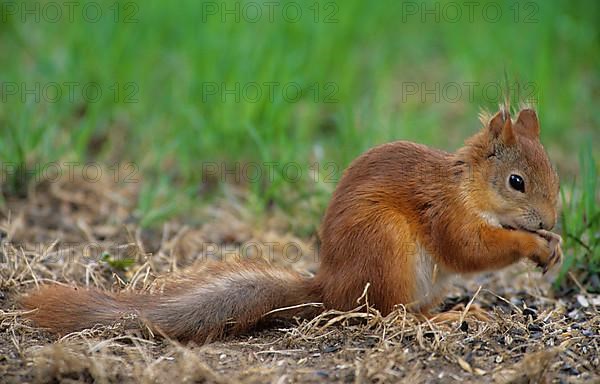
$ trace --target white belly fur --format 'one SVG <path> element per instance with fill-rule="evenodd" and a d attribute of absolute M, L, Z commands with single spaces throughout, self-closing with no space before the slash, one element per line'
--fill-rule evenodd
<path fill-rule="evenodd" d="M 417 244 L 416 255 L 416 269 L 415 273 L 416 287 L 416 294 L 411 306 L 414 310 L 427 309 L 432 305 L 434 301 L 438 300 L 452 282 L 456 275 L 444 269 L 440 264 L 436 264 L 430 254 L 419 244 Z"/>

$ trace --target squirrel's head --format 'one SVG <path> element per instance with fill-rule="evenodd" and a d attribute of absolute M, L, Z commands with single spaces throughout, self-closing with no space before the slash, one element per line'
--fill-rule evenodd
<path fill-rule="evenodd" d="M 483 130 L 468 141 L 463 158 L 471 170 L 467 188 L 471 193 L 476 195 L 475 202 L 480 214 L 490 223 L 508 228 L 535 231 L 539 229 L 549 230 L 554 227 L 557 215 L 557 204 L 559 189 L 559 178 L 540 141 L 540 125 L 534 109 L 526 108 L 519 112 L 517 118 L 513 121 L 508 111 L 504 108 L 490 118 L 483 117 L 485 126 Z"/>

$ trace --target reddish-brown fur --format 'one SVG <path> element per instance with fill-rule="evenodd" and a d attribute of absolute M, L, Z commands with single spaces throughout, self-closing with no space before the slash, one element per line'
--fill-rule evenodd
<path fill-rule="evenodd" d="M 115 295 L 95 290 L 47 286 L 23 299 L 25 308 L 39 308 L 29 316 L 40 326 L 62 333 L 113 322 L 133 314 L 169 337 L 203 342 L 228 333 L 238 333 L 260 322 L 266 313 L 274 309 L 315 301 L 322 301 L 326 308 L 352 309 L 368 283 L 368 298 L 371 305 L 387 315 L 397 304 L 406 304 L 410 309 L 427 314 L 442 298 L 453 275 L 500 269 L 526 257 L 547 269 L 559 261 L 561 256 L 559 237 L 548 232 L 555 224 L 558 179 L 539 141 L 539 125 L 534 110 L 523 109 L 514 123 L 504 109 L 486 121 L 486 126 L 454 154 L 407 142 L 398 141 L 373 148 L 354 161 L 345 172 L 332 198 L 324 219 L 321 236 L 321 266 L 315 278 L 309 279 L 294 272 L 256 263 L 210 264 L 200 270 L 172 280 L 160 294 L 124 293 Z M 512 190 L 506 183 L 507 175 L 518 173 L 525 179 L 527 190 L 523 193 Z M 285 311 L 277 315 L 314 315 L 315 309 Z"/>
<path fill-rule="evenodd" d="M 184 276 L 173 276 L 156 292 L 149 293 L 125 292 L 114 294 L 94 289 L 73 288 L 56 285 L 45 286 L 22 299 L 24 308 L 39 309 L 28 316 L 37 324 L 60 334 L 81 330 L 99 324 L 124 323 L 126 327 L 139 327 L 141 319 L 157 333 L 176 339 L 203 342 L 216 339 L 227 333 L 240 333 L 266 318 L 265 314 L 274 309 L 311 302 L 320 299 L 312 290 L 311 280 L 291 270 L 267 266 L 256 262 L 230 263 L 208 262 L 200 270 L 190 271 Z M 294 315 L 307 315 L 315 312 L 315 308 L 305 307 L 295 310 L 290 310 L 278 313 L 278 317 L 288 317 Z"/>

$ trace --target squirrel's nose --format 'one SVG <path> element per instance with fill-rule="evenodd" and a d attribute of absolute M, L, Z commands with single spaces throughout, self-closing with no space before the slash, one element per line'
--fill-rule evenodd
<path fill-rule="evenodd" d="M 550 230 L 554 227 L 556 222 L 556 218 L 555 215 L 548 215 L 545 217 L 543 217 L 539 223 L 539 228 L 542 229 L 546 230 Z"/>

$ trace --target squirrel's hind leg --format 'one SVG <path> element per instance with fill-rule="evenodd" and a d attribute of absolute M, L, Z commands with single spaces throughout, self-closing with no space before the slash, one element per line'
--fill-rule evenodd
<path fill-rule="evenodd" d="M 465 308 L 466 308 L 464 304 L 458 304 L 451 309 L 451 310 L 435 314 L 431 314 L 427 312 L 423 313 L 425 317 L 435 323 L 443 323 L 460 321 L 462 319 L 468 318 L 470 317 L 480 321 L 487 322 L 491 321 L 492 319 L 491 315 L 486 311 L 476 304 L 471 304 L 465 313 Z"/>

